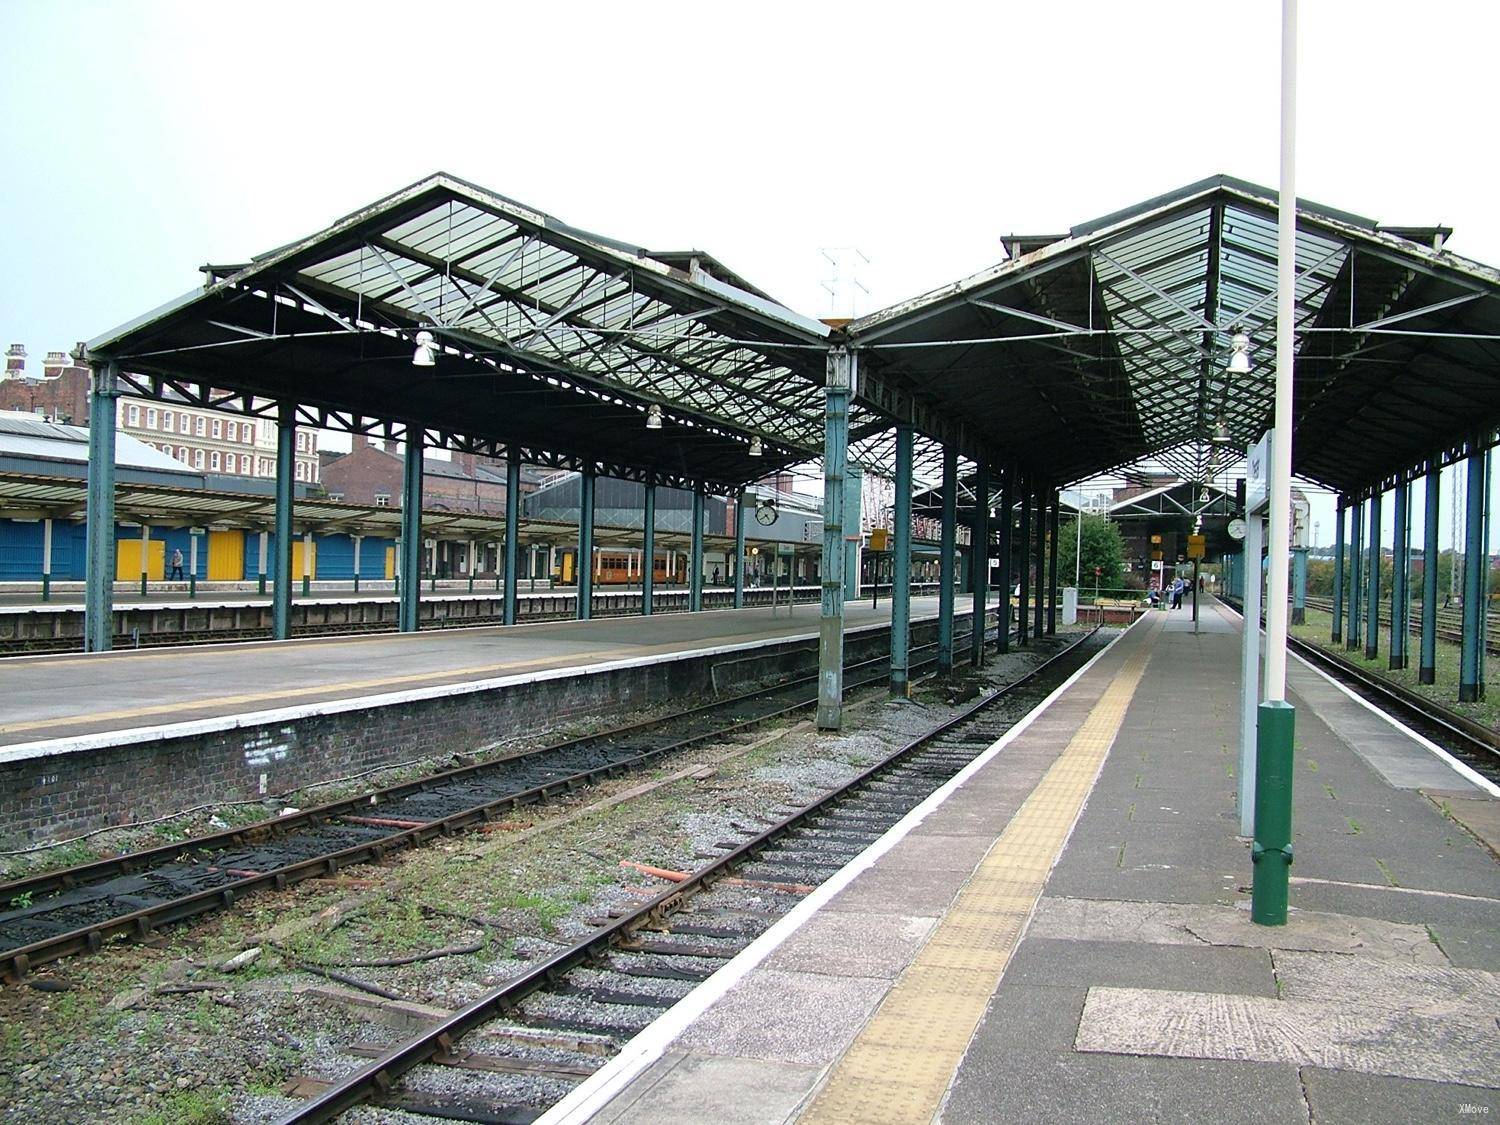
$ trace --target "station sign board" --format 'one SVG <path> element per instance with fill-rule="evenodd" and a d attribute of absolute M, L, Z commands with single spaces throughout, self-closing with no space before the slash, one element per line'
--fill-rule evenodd
<path fill-rule="evenodd" d="M 1202 535 L 1189 535 L 1187 541 L 1186 556 L 1191 559 L 1203 559 L 1206 555 L 1206 537 Z"/>
<path fill-rule="evenodd" d="M 1268 505 L 1270 464 L 1272 452 L 1273 431 L 1267 431 L 1258 442 L 1246 451 L 1246 515 L 1260 512 Z"/>

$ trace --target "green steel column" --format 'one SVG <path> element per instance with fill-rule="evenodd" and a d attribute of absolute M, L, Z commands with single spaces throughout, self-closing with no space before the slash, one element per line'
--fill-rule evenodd
<path fill-rule="evenodd" d="M 744 608 L 744 573 L 746 556 L 745 545 L 746 522 L 745 524 L 747 490 L 741 490 L 736 494 L 735 513 L 735 553 L 733 587 L 733 607 L 737 609 Z"/>
<path fill-rule="evenodd" d="M 1358 650 L 1361 640 L 1361 620 L 1363 585 L 1363 499 L 1356 499 L 1351 509 L 1350 534 L 1349 538 L 1350 576 L 1348 599 L 1348 618 L 1345 641 L 1347 650 Z"/>
<path fill-rule="evenodd" d="M 273 639 L 282 640 L 289 638 L 292 596 L 293 508 L 294 495 L 296 422 L 294 403 L 282 401 L 278 405 L 277 454 L 277 469 L 275 485 L 275 546 L 272 564 L 273 602 Z"/>
<path fill-rule="evenodd" d="M 987 617 L 989 528 L 989 481 L 988 464 L 980 461 L 976 467 L 974 482 L 974 495 L 975 505 L 971 540 L 972 594 L 971 665 L 977 668 L 983 665 L 984 640 Z"/>
<path fill-rule="evenodd" d="M 1060 496 L 1056 490 L 1050 493 L 1049 506 L 1050 517 L 1049 562 L 1048 570 L 1046 632 L 1048 636 L 1056 635 L 1058 579 L 1057 573 Z"/>
<path fill-rule="evenodd" d="M 895 494 L 891 623 L 890 691 L 893 696 L 908 697 L 910 693 L 909 677 L 911 516 L 913 432 L 910 426 L 899 425 L 896 430 Z"/>
<path fill-rule="evenodd" d="M 1381 532 L 1382 494 L 1376 490 L 1370 498 L 1369 525 L 1369 572 L 1367 592 L 1365 654 L 1366 659 L 1374 659 L 1378 656 L 1381 555 Z"/>
<path fill-rule="evenodd" d="M 1002 476 L 998 517 L 998 543 L 997 547 L 999 568 L 997 579 L 999 598 L 997 641 L 997 653 L 1004 654 L 1010 651 L 1011 593 L 1013 585 L 1014 562 L 1013 556 L 1014 500 L 1013 490 L 1016 468 L 1012 465 L 1005 469 Z"/>
<path fill-rule="evenodd" d="M 844 481 L 847 459 L 849 402 L 857 373 L 857 356 L 838 346 L 829 351 L 826 363 L 824 476 L 823 502 L 824 528 L 820 573 L 821 591 L 817 728 L 834 731 L 840 728 L 842 715 L 844 598 Z"/>
<path fill-rule="evenodd" d="M 1308 550 L 1305 546 L 1292 549 L 1293 581 L 1293 601 L 1291 615 L 1291 623 L 1295 625 L 1305 624 L 1308 568 Z"/>
<path fill-rule="evenodd" d="M 1345 589 L 1345 501 L 1341 494 L 1336 503 L 1331 639 L 1335 644 L 1343 641 Z"/>
<path fill-rule="evenodd" d="M 1480 654 L 1485 641 L 1485 598 L 1487 583 L 1488 557 L 1485 532 L 1485 502 L 1488 485 L 1487 456 L 1480 436 L 1470 446 L 1466 495 L 1463 615 L 1459 692 L 1459 702 L 1474 702 L 1485 698 Z"/>
<path fill-rule="evenodd" d="M 703 607 L 704 531 L 704 501 L 705 497 L 703 482 L 695 482 L 692 497 L 692 519 L 690 549 L 689 602 L 689 612 L 700 612 Z"/>
<path fill-rule="evenodd" d="M 642 615 L 651 615 L 653 611 L 654 589 L 654 540 L 656 509 L 655 483 L 647 483 L 644 488 L 642 571 Z"/>
<path fill-rule="evenodd" d="M 1292 803 L 1295 709 L 1283 699 L 1261 703 L 1258 708 L 1254 838 L 1252 848 L 1253 875 L 1251 916 L 1254 923 L 1262 925 L 1285 925 L 1287 918 L 1289 869 L 1292 862 Z"/>
<path fill-rule="evenodd" d="M 1017 497 L 1020 513 L 1019 542 L 1020 567 L 1019 572 L 1018 625 L 1018 643 L 1024 646 L 1030 641 L 1030 596 L 1031 590 L 1030 569 L 1031 547 L 1031 509 L 1029 489 L 1033 486 L 1031 480 L 1018 477 Z"/>
<path fill-rule="evenodd" d="M 509 450 L 506 464 L 506 501 L 503 569 L 504 573 L 503 612 L 503 624 L 515 625 L 518 615 L 519 539 L 519 519 L 522 502 L 519 454 L 514 450 Z"/>
<path fill-rule="evenodd" d="M 584 469 L 580 476 L 580 505 L 578 545 L 578 557 L 576 567 L 577 593 L 576 617 L 580 620 L 591 620 L 594 567 L 593 540 L 596 472 L 594 466 L 590 465 Z"/>
<path fill-rule="evenodd" d="M 957 471 L 957 451 L 950 446 L 944 449 L 942 486 L 943 502 L 940 544 L 939 605 L 937 666 L 939 674 L 950 674 L 954 665 L 953 633 L 955 562 L 958 476 Z"/>
<path fill-rule="evenodd" d="M 43 602 L 50 601 L 50 586 L 52 566 L 52 553 L 53 521 L 50 517 L 42 520 L 43 537 L 43 552 L 41 597 Z"/>
<path fill-rule="evenodd" d="M 1429 462 L 1426 483 L 1424 519 L 1424 557 L 1422 611 L 1418 679 L 1421 684 L 1430 685 L 1435 682 L 1436 630 L 1438 585 L 1440 490 L 1440 461 L 1435 458 Z"/>
<path fill-rule="evenodd" d="M 403 482 L 400 543 L 398 547 L 401 557 L 398 616 L 399 629 L 403 632 L 417 632 L 419 627 L 420 583 L 422 548 L 422 520 L 425 433 L 420 427 L 408 426 L 403 457 Z"/>
<path fill-rule="evenodd" d="M 1035 593 L 1033 608 L 1033 637 L 1038 638 L 1044 636 L 1045 624 L 1044 614 L 1046 570 L 1045 566 L 1047 526 L 1046 495 L 1045 489 L 1038 485 L 1035 492 L 1036 517 L 1034 544 Z"/>
<path fill-rule="evenodd" d="M 106 651 L 111 648 L 113 635 L 113 587 L 116 563 L 115 526 L 115 446 L 118 390 L 118 366 L 113 360 L 93 364 L 89 405 L 89 448 L 87 472 L 87 548 L 85 586 L 85 643 L 88 651 Z"/>
<path fill-rule="evenodd" d="M 1407 641 L 1409 629 L 1409 513 L 1408 482 L 1403 480 L 1395 487 L 1394 500 L 1393 576 L 1391 595 L 1391 620 L 1389 650 L 1389 667 L 1394 670 L 1407 667 Z"/>

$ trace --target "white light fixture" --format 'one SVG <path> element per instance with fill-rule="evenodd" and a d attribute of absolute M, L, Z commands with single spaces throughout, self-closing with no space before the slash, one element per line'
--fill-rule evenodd
<path fill-rule="evenodd" d="M 1229 374 L 1248 374 L 1251 370 L 1249 351 L 1250 341 L 1248 334 L 1237 330 L 1232 337 L 1232 350 L 1227 369 Z"/>
<path fill-rule="evenodd" d="M 757 435 L 752 435 L 749 445 L 748 454 L 751 457 L 761 457 L 763 453 L 762 439 Z"/>
<path fill-rule="evenodd" d="M 1211 439 L 1211 444 L 1218 446 L 1231 446 L 1236 443 L 1222 415 L 1217 424 L 1216 429 Z"/>
<path fill-rule="evenodd" d="M 412 360 L 413 366 L 424 367 L 433 367 L 436 363 L 437 345 L 433 333 L 424 330 L 417 333 L 415 338 L 416 346 Z"/>
<path fill-rule="evenodd" d="M 652 430 L 658 430 L 662 428 L 663 422 L 662 411 L 660 406 L 656 404 L 651 404 L 648 408 L 646 420 L 646 428 Z"/>

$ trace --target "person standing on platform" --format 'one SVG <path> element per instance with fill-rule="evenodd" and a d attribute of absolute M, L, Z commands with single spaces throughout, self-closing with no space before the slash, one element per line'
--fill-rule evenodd
<path fill-rule="evenodd" d="M 712 573 L 711 585 L 717 587 L 720 583 L 720 572 L 718 567 L 715 567 Z"/>
<path fill-rule="evenodd" d="M 1181 606 L 1184 588 L 1184 584 L 1182 579 L 1179 575 L 1174 581 L 1172 588 L 1172 609 L 1179 609 Z"/>
<path fill-rule="evenodd" d="M 184 577 L 183 566 L 183 556 L 181 550 L 174 548 L 171 557 L 171 567 L 170 578 L 173 580 L 182 580 Z"/>

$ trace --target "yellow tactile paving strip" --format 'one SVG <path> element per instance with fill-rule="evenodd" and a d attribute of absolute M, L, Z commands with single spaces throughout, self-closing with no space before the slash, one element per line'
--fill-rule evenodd
<path fill-rule="evenodd" d="M 934 1117 L 957 1067 L 1116 736 L 1148 662 L 1159 623 L 1149 626 L 1069 743 L 972 874 L 942 921 L 884 1000 L 881 1007 L 834 1068 L 818 1096 L 798 1120 L 809 1125 L 928 1122 Z"/>

